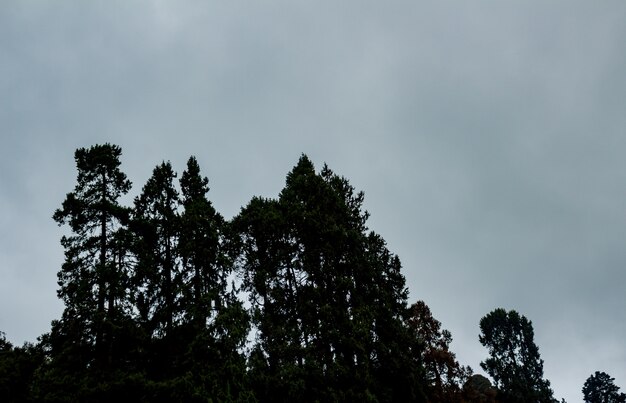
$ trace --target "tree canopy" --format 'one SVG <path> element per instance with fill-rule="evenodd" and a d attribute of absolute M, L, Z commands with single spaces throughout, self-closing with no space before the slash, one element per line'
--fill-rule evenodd
<path fill-rule="evenodd" d="M 582 390 L 585 403 L 622 403 L 626 402 L 626 394 L 619 392 L 619 387 L 614 384 L 614 379 L 604 372 L 596 371 L 593 375 L 589 376 L 584 385 Z"/>
<path fill-rule="evenodd" d="M 480 320 L 481 335 L 479 337 L 480 342 L 488 349 L 490 356 L 480 366 L 492 377 L 504 400 L 512 402 L 526 402 L 530 401 L 546 403 L 555 401 L 549 381 L 543 378 L 543 361 L 540 357 L 539 350 L 534 341 L 534 331 L 531 323 L 526 317 L 513 310 L 509 311 L 499 308 L 488 314 Z"/>
<path fill-rule="evenodd" d="M 450 347 L 452 338 L 422 300 L 410 305 L 402 265 L 381 235 L 368 228 L 369 213 L 363 208 L 364 194 L 325 165 L 319 171 L 305 154 L 286 176 L 285 186 L 275 198 L 254 197 L 229 221 L 209 201 L 209 182 L 195 157 L 190 157 L 180 179 L 170 161 L 158 164 L 129 207 L 122 204 L 132 187 L 121 166 L 121 147 L 109 143 L 76 150 L 76 183 L 52 218 L 68 232 L 60 239 L 66 258 L 58 273 L 58 295 L 65 305 L 62 315 L 36 343 L 15 347 L 0 333 L 0 401 L 107 402 L 116 400 L 144 402 L 286 401 L 449 402 L 554 402 L 549 382 L 543 378 L 543 366 L 530 322 L 516 312 L 497 309 L 480 320 L 480 342 L 488 348 L 490 357 L 480 364 L 495 384 L 458 362 Z M 584 385 L 585 401 L 624 402 L 608 375 L 596 372 Z"/>

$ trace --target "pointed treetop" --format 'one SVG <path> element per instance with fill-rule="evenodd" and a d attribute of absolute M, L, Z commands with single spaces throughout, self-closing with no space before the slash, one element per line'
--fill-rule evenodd
<path fill-rule="evenodd" d="M 294 168 L 288 173 L 287 178 L 287 183 L 289 183 L 299 176 L 304 175 L 315 175 L 315 169 L 314 165 L 311 161 L 306 154 L 302 154 L 300 157 L 298 162 Z"/>
<path fill-rule="evenodd" d="M 197 200 L 205 197 L 209 190 L 208 182 L 208 178 L 200 176 L 200 168 L 196 158 L 192 156 L 188 159 L 187 168 L 183 173 L 180 180 L 181 189 L 185 204 L 193 200 Z"/>
<path fill-rule="evenodd" d="M 142 189 L 142 193 L 135 198 L 135 210 L 141 214 L 150 212 L 165 216 L 171 216 L 175 210 L 175 206 L 178 202 L 178 192 L 175 187 L 173 180 L 177 175 L 169 161 L 165 161 L 155 167 L 151 176 L 146 182 Z"/>
<path fill-rule="evenodd" d="M 152 176 L 149 178 L 143 188 L 143 193 L 147 192 L 151 189 L 153 189 L 152 192 L 159 192 L 164 189 L 160 189 L 164 183 L 170 183 L 172 179 L 178 175 L 174 171 L 172 166 L 170 162 L 163 161 L 162 163 L 156 166 L 153 170 Z"/>

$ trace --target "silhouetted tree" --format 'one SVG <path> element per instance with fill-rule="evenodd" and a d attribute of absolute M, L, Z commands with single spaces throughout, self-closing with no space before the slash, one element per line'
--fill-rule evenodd
<path fill-rule="evenodd" d="M 137 231 L 137 256 L 138 260 L 135 281 L 138 288 L 138 309 L 150 335 L 154 335 L 165 338 L 171 333 L 175 321 L 178 317 L 177 307 L 180 288 L 179 264 L 177 252 L 179 233 L 178 194 L 173 181 L 176 176 L 169 162 L 165 162 L 154 168 L 153 173 L 144 186 L 140 195 L 135 199 L 134 218 Z"/>
<path fill-rule="evenodd" d="M 589 376 L 584 385 L 582 390 L 584 397 L 584 401 L 587 403 L 622 403 L 626 402 L 626 394 L 619 392 L 619 387 L 614 384 L 614 378 L 610 377 L 607 373 L 596 371 L 594 375 Z"/>
<path fill-rule="evenodd" d="M 225 221 L 220 214 L 216 212 L 206 195 L 209 191 L 208 180 L 200 175 L 200 169 L 196 159 L 192 157 L 187 162 L 187 170 L 183 172 L 180 181 L 182 192 L 182 201 L 183 211 L 181 216 L 179 250 L 182 261 L 181 269 L 186 286 L 185 292 L 182 296 L 186 314 L 185 321 L 194 324 L 197 329 L 204 329 L 208 321 L 213 321 L 226 290 L 227 277 L 232 269 L 228 256 L 223 249 L 225 241 L 224 236 Z"/>
<path fill-rule="evenodd" d="M 335 175 L 327 166 L 317 175 L 310 160 L 304 155 L 287 177 L 286 185 L 277 200 L 254 198 L 234 221 L 241 238 L 243 251 L 241 261 L 252 305 L 253 316 L 258 332 L 251 360 L 251 376 L 260 400 L 353 401 L 391 401 L 401 399 L 415 399 L 420 395 L 414 381 L 412 362 L 409 357 L 408 334 L 403 321 L 406 310 L 407 293 L 398 258 L 390 253 L 381 237 L 367 231 L 365 224 L 368 214 L 362 210 L 363 194 L 355 192 L 346 179 Z"/>
<path fill-rule="evenodd" d="M 75 154 L 76 165 L 78 170 L 77 183 L 73 192 L 68 193 L 62 207 L 55 212 L 53 218 L 59 225 L 68 224 L 73 235 L 62 237 L 61 242 L 65 249 L 65 262 L 58 274 L 60 288 L 58 294 L 65 304 L 62 320 L 54 322 L 50 335 L 43 340 L 50 355 L 47 370 L 41 373 L 51 375 L 52 383 L 62 380 L 69 389 L 68 396 L 82 387 L 82 382 L 71 377 L 85 378 L 86 374 L 100 372 L 106 376 L 114 367 L 119 370 L 128 334 L 129 303 L 128 274 L 124 263 L 126 247 L 120 243 L 124 238 L 119 235 L 128 217 L 128 210 L 119 204 L 118 199 L 129 191 L 131 184 L 120 168 L 121 149 L 116 145 L 105 144 L 78 149 Z M 42 386 L 46 383 L 42 377 Z"/>
<path fill-rule="evenodd" d="M 206 196 L 209 189 L 207 178 L 202 177 L 196 159 L 191 157 L 180 179 L 181 193 L 176 189 L 174 181 L 176 175 L 169 162 L 158 165 L 136 199 L 133 224 L 137 262 L 134 281 L 137 287 L 137 313 L 145 335 L 143 360 L 146 374 L 150 382 L 150 400 L 185 402 L 210 398 L 219 401 L 242 399 L 248 396 L 246 381 L 246 361 L 242 352 L 249 331 L 247 314 L 234 289 L 228 289 L 227 279 L 232 271 L 234 256 L 228 249 L 227 225 L 221 215 L 217 213 Z"/>
<path fill-rule="evenodd" d="M 228 280 L 233 271 L 234 255 L 231 250 L 227 224 L 208 199 L 208 179 L 200 175 L 200 168 L 195 157 L 190 157 L 180 180 L 182 203 L 178 248 L 181 260 L 182 292 L 180 298 L 180 309 L 183 314 L 179 341 L 187 347 L 183 361 L 186 369 L 192 376 L 192 382 L 201 393 L 214 399 L 226 401 L 243 398 L 248 392 L 246 381 L 246 360 L 242 353 L 249 330 L 249 318 L 241 302 L 237 297 L 237 289 L 228 286 Z"/>
<path fill-rule="evenodd" d="M 136 288 L 136 305 L 145 340 L 143 344 L 143 364 L 148 378 L 156 383 L 157 395 L 172 401 L 177 401 L 174 397 L 182 393 L 183 385 L 181 362 L 185 347 L 178 337 L 178 326 L 183 316 L 180 306 L 180 297 L 182 293 L 182 279 L 180 273 L 180 258 L 178 252 L 178 244 L 180 233 L 180 219 L 178 211 L 179 195 L 174 183 L 176 174 L 169 162 L 163 162 L 155 167 L 152 174 L 143 187 L 141 193 L 135 199 L 133 215 L 134 246 L 137 262 L 133 280 Z"/>
<path fill-rule="evenodd" d="M 425 372 L 426 393 L 430 402 L 457 402 L 461 400 L 462 389 L 463 385 L 472 373 L 471 367 L 460 366 L 454 353 L 450 351 L 450 345 L 452 338 L 450 331 L 441 329 L 441 323 L 433 317 L 429 307 L 422 301 L 418 301 L 409 307 L 408 326 L 416 342 L 416 359 L 423 363 Z"/>
<path fill-rule="evenodd" d="M 525 317 L 512 310 L 508 312 L 499 307 L 481 319 L 480 324 L 481 334 L 478 339 L 489 351 L 490 357 L 481 363 L 481 367 L 492 377 L 499 392 L 499 399 L 508 402 L 555 402 L 549 381 L 543 378 L 543 361 L 540 357 L 538 348 L 534 342 L 534 334 L 532 323 Z"/>
<path fill-rule="evenodd" d="M 0 332 L 0 401 L 8 403 L 26 402 L 35 401 L 32 392 L 32 383 L 35 372 L 43 362 L 44 358 L 43 352 L 40 346 L 26 343 L 21 347 L 16 347 L 6 340 L 4 332 Z"/>

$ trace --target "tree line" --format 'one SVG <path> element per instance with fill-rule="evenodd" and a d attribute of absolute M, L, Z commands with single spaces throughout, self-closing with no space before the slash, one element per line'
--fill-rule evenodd
<path fill-rule="evenodd" d="M 62 315 L 35 344 L 14 347 L 0 333 L 0 401 L 109 402 L 118 399 L 141 402 L 333 402 L 556 402 L 534 339 L 532 323 L 515 311 L 496 309 L 480 320 L 480 340 L 490 355 L 481 365 L 494 383 L 459 363 L 450 348 L 452 338 L 422 300 L 410 304 L 399 257 L 390 252 L 384 239 L 366 226 L 369 215 L 363 208 L 364 195 L 325 165 L 318 173 L 304 154 L 287 176 L 285 186 L 277 198 L 253 198 L 232 220 L 225 220 L 208 199 L 209 185 L 194 157 L 190 157 L 180 179 L 169 162 L 158 164 L 130 207 L 119 202 L 131 189 L 131 183 L 121 169 L 121 148 L 109 143 L 76 150 L 77 183 L 52 218 L 69 231 L 61 240 L 66 259 L 58 273 L 58 295 L 65 305 Z M 583 391 L 587 402 L 625 402 L 609 375 L 597 372 L 586 381 Z"/>

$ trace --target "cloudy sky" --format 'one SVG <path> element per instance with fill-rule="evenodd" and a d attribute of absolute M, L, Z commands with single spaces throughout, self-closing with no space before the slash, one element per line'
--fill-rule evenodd
<path fill-rule="evenodd" d="M 219 211 L 230 219 L 253 195 L 276 196 L 301 153 L 306 153 L 320 167 L 324 162 L 365 193 L 371 226 L 402 259 L 412 301 L 423 298 L 454 337 L 453 348 L 461 362 L 480 372 L 479 363 L 488 354 L 478 341 L 480 318 L 496 307 L 517 310 L 532 320 L 546 371 L 558 398 L 581 402 L 583 381 L 597 369 L 610 373 L 624 390 L 626 383 L 626 6 L 623 1 L 349 1 L 134 1 L 3 1 L 0 10 L 0 328 L 14 344 L 35 340 L 63 310 L 56 296 L 56 275 L 64 255 L 59 240 L 63 232 L 50 217 L 75 184 L 74 149 L 108 141 L 123 147 L 123 169 L 135 185 L 132 194 L 136 195 L 156 164 L 169 159 L 180 172 L 190 154 L 196 155 L 211 184 L 210 197 Z"/>

